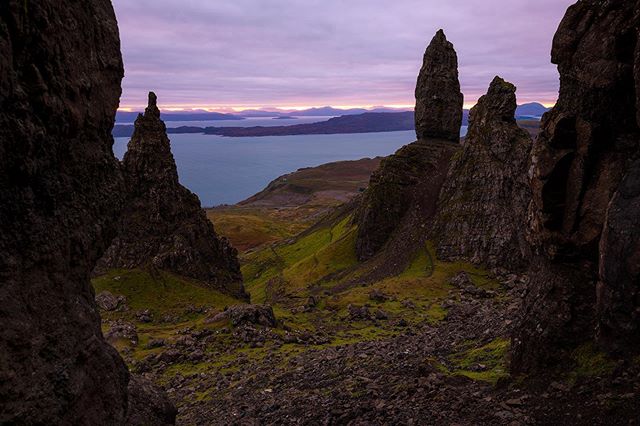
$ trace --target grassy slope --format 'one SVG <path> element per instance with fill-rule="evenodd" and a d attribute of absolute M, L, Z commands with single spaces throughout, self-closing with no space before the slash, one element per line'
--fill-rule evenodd
<path fill-rule="evenodd" d="M 379 166 L 380 158 L 345 161 L 325 164 L 317 167 L 301 169 L 297 171 L 280 177 L 271 182 L 266 189 L 235 206 L 225 206 L 207 210 L 207 215 L 214 223 L 218 233 L 229 238 L 235 247 L 242 251 L 291 237 L 306 229 L 320 218 L 342 203 L 351 199 L 359 193 L 361 189 L 368 185 L 370 175 Z"/>

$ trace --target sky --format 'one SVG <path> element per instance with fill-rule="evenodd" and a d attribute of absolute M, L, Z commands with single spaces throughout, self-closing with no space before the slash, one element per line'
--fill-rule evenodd
<path fill-rule="evenodd" d="M 557 98 L 558 72 L 549 61 L 552 37 L 567 8 L 574 0 L 151 0 L 113 0 L 119 24 L 125 68 L 121 109 L 138 110 L 145 105 L 148 91 L 156 91 L 163 109 L 205 109 L 213 111 L 231 111 L 252 108 L 303 108 L 330 105 L 336 107 L 413 107 L 415 83 L 425 48 L 437 30 L 442 27 L 458 53 L 460 79 L 466 107 L 472 106 L 485 91 L 493 77 L 499 75 L 517 85 L 518 103 L 537 101 L 551 106 Z"/>

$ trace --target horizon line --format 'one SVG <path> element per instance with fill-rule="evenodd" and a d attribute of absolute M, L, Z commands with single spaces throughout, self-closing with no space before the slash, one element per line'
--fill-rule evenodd
<path fill-rule="evenodd" d="M 346 110 L 351 109 L 360 109 L 371 110 L 380 108 L 414 110 L 415 104 L 360 105 L 322 105 L 300 106 L 238 106 L 198 105 L 186 105 L 169 105 L 160 108 L 161 111 L 170 112 L 202 112 L 230 114 L 239 113 L 250 110 L 269 112 L 288 112 L 303 111 L 311 109 L 330 108 Z M 147 106 L 137 105 L 135 106 L 119 106 L 117 112 L 142 112 Z M 547 108 L 552 108 L 556 102 L 538 101 L 526 101 L 528 102 L 518 103 L 518 106 L 533 103 L 537 103 L 542 105 Z M 470 109 L 477 104 L 465 103 L 463 109 Z"/>

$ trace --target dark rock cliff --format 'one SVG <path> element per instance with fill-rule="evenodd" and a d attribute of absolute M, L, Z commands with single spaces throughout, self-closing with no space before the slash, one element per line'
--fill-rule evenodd
<path fill-rule="evenodd" d="M 497 77 L 491 83 L 487 94 L 482 96 L 470 113 L 470 126 L 461 152 L 454 157 L 440 196 L 435 232 L 438 237 L 437 252 L 439 258 L 447 260 L 465 260 L 491 267 L 501 266 L 512 270 L 521 268 L 527 260 L 528 246 L 525 236 L 525 226 L 530 195 L 527 170 L 532 141 L 527 132 L 518 127 L 514 116 L 516 108 L 515 86 Z"/>
<path fill-rule="evenodd" d="M 416 134 L 418 139 L 436 138 L 455 142 L 459 142 L 463 111 L 463 96 L 460 90 L 457 56 L 452 43 L 447 40 L 443 31 L 439 30 L 434 37 L 425 52 L 415 91 L 416 104 L 415 111 Z"/>
<path fill-rule="evenodd" d="M 424 239 L 432 218 L 435 216 L 438 196 L 446 176 L 451 156 L 456 152 L 457 146 L 445 141 L 430 140 L 415 142 L 405 146 L 389 157 L 383 160 L 379 169 L 372 174 L 368 188 L 357 211 L 355 220 L 358 225 L 356 248 L 358 259 L 363 260 L 371 258 L 395 237 L 402 239 L 410 238 L 408 233 L 420 233 L 414 238 L 417 242 Z"/>
<path fill-rule="evenodd" d="M 359 225 L 355 249 L 360 260 L 370 259 L 393 240 L 404 240 L 403 244 L 395 245 L 399 253 L 416 248 L 405 245 L 411 241 L 412 245 L 423 242 L 435 214 L 438 195 L 445 178 L 451 156 L 460 146 L 449 141 L 458 141 L 462 117 L 462 99 L 458 77 L 456 52 L 440 30 L 433 39 L 427 50 L 416 88 L 416 131 L 420 140 L 402 148 L 393 155 L 382 161 L 380 168 L 372 175 L 369 186 L 356 213 L 354 221 Z"/>
<path fill-rule="evenodd" d="M 117 237 L 98 264 L 97 272 L 115 268 L 132 268 L 150 266 L 202 281 L 217 289 L 244 299 L 249 299 L 243 288 L 237 252 L 225 239 L 217 236 L 213 226 L 202 209 L 198 197 L 180 184 L 165 125 L 161 119 L 155 94 L 150 93 L 148 106 L 144 115 L 140 115 L 135 123 L 135 130 L 122 163 L 126 189 L 125 204 Z"/>
<path fill-rule="evenodd" d="M 117 24 L 111 4 L 108 0 L 30 1 L 11 0 L 0 3 L 0 323 L 0 424 L 70 424 L 119 425 L 137 409 L 128 396 L 129 375 L 126 366 L 115 350 L 104 341 L 90 280 L 91 271 L 115 234 L 115 222 L 122 206 L 121 193 L 123 180 L 111 148 L 113 140 L 110 134 L 119 100 L 123 70 Z M 164 403 L 166 419 L 171 422 L 176 413 L 160 393 L 153 398 Z M 148 397 L 137 392 L 132 399 Z M 154 422 L 154 416 L 144 420 Z"/>
<path fill-rule="evenodd" d="M 542 130 L 532 154 L 533 167 L 530 239 L 538 255 L 533 263 L 531 275 L 532 281 L 522 311 L 523 321 L 514 338 L 513 368 L 516 372 L 530 370 L 562 358 L 564 349 L 595 336 L 610 349 L 622 349 L 638 339 L 638 248 L 638 190 L 637 163 L 640 152 L 640 135 L 637 104 L 640 94 L 637 90 L 640 72 L 638 29 L 640 3 L 636 1 L 607 1 L 583 0 L 570 7 L 554 38 L 552 61 L 558 65 L 561 85 L 558 103 L 543 119 Z"/>

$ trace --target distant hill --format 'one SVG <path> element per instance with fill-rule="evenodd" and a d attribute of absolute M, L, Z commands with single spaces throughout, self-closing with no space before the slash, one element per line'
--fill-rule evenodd
<path fill-rule="evenodd" d="M 202 111 L 200 112 L 186 112 L 164 113 L 161 114 L 161 119 L 168 122 L 173 121 L 202 121 L 235 120 L 243 120 L 244 118 L 237 115 Z M 132 112 L 118 111 L 116 114 L 116 123 L 133 123 L 140 113 L 138 112 Z"/>
<path fill-rule="evenodd" d="M 546 112 L 550 110 L 550 109 L 539 103 L 533 102 L 531 103 L 523 104 L 518 106 L 516 110 L 516 117 L 540 117 Z"/>
<path fill-rule="evenodd" d="M 414 130 L 414 112 L 379 113 L 366 113 L 355 115 L 346 115 L 315 123 L 267 127 L 263 126 L 251 127 L 206 127 L 203 132 L 207 134 L 236 137 L 276 136 L 293 135 L 320 134 L 361 133 Z"/>
<path fill-rule="evenodd" d="M 414 130 L 414 118 L 412 110 L 407 112 L 379 113 L 367 113 L 356 115 L 348 115 L 337 117 L 324 121 L 312 123 L 281 126 L 229 127 L 211 127 L 183 126 L 167 129 L 167 134 L 205 134 L 235 137 L 281 136 L 292 135 L 323 134 L 343 134 Z M 115 125 L 112 133 L 114 137 L 131 137 L 134 125 Z M 539 127 L 539 120 L 527 118 L 528 119 L 518 119 L 519 124 L 535 136 Z M 465 110 L 463 116 L 463 125 L 468 125 L 469 110 Z"/>

